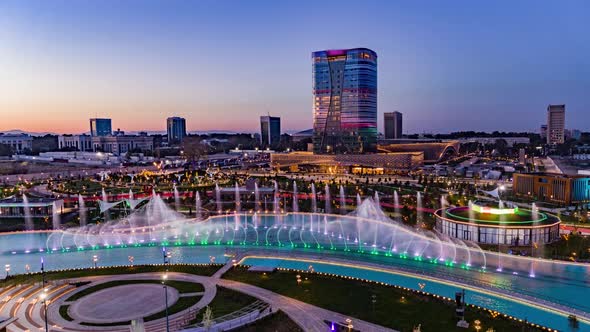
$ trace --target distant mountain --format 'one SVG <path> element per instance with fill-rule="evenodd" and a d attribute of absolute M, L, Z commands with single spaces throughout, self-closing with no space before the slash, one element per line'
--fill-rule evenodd
<path fill-rule="evenodd" d="M 26 134 L 32 136 L 44 136 L 49 134 L 54 135 L 58 135 L 57 133 L 51 132 L 31 132 L 18 129 L 11 129 L 13 130 L 1 131 L 0 133 L 7 134 L 7 135 L 11 134 L 13 135 Z"/>

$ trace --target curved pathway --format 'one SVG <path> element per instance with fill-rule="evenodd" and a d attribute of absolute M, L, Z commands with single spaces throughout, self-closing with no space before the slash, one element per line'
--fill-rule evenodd
<path fill-rule="evenodd" d="M 221 275 L 234 265 L 233 260 L 220 269 L 214 276 L 209 277 L 181 273 L 169 272 L 169 280 L 187 281 L 202 284 L 204 288 L 201 298 L 195 305 L 188 309 L 170 316 L 171 331 L 178 331 L 185 327 L 198 311 L 210 303 L 216 295 L 216 286 L 220 286 L 250 295 L 270 304 L 273 311 L 282 310 L 305 331 L 328 331 L 329 327 L 324 321 L 345 323 L 346 319 L 351 318 L 355 328 L 361 331 L 378 332 L 389 332 L 393 330 L 363 321 L 292 299 L 258 287 L 230 280 L 220 279 Z M 85 332 L 89 331 L 116 332 L 129 332 L 129 327 L 86 326 L 78 324 L 79 320 L 67 321 L 59 314 L 59 307 L 70 302 L 65 301 L 73 294 L 101 283 L 120 280 L 159 280 L 161 273 L 143 273 L 140 274 L 84 277 L 65 281 L 61 284 L 48 285 L 48 313 L 49 331 L 58 332 Z M 8 326 L 8 332 L 44 331 L 44 313 L 43 304 L 39 299 L 42 290 L 40 285 L 31 285 L 14 287 L 4 290 L 0 290 L 0 294 L 6 294 L 7 301 L 0 302 L 1 310 L 14 315 L 18 320 Z M 165 318 L 144 323 L 146 331 L 160 332 L 165 329 Z M 66 282 L 92 281 L 91 284 L 76 288 Z"/>

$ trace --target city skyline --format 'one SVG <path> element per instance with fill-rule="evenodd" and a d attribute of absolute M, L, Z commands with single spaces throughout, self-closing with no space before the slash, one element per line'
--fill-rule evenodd
<path fill-rule="evenodd" d="M 0 82 L 1 131 L 17 129 L 38 132 L 75 133 L 86 132 L 89 117 L 112 118 L 113 127 L 128 131 L 165 131 L 165 118 L 176 115 L 186 118 L 188 132 L 217 130 L 257 132 L 259 116 L 269 112 L 281 117 L 286 132 L 312 128 L 312 105 L 311 52 L 321 49 L 367 47 L 379 53 L 378 97 L 379 131 L 383 132 L 383 113 L 398 110 L 404 113 L 405 132 L 448 132 L 464 130 L 535 131 L 546 121 L 546 107 L 550 104 L 567 104 L 567 128 L 590 130 L 588 87 L 590 83 L 590 50 L 584 13 L 589 5 L 583 2 L 539 5 L 532 1 L 514 3 L 476 4 L 456 0 L 457 8 L 429 1 L 419 4 L 368 1 L 361 8 L 306 2 L 273 4 L 262 1 L 250 3 L 205 1 L 196 3 L 166 2 L 84 2 L 7 1 L 0 4 L 0 38 L 0 69 L 4 74 Z M 337 34 L 325 33 L 315 27 L 354 21 L 355 25 L 344 24 Z"/>

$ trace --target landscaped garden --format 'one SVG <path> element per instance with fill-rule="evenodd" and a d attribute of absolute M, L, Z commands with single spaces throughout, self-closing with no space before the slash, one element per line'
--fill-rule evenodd
<path fill-rule="evenodd" d="M 421 324 L 423 331 L 465 331 L 456 326 L 455 306 L 453 302 L 389 286 L 311 273 L 304 273 L 280 271 L 269 273 L 259 273 L 247 272 L 245 267 L 236 267 L 224 274 L 224 278 L 254 285 L 320 307 L 401 331 L 411 331 L 414 326 Z M 493 328 L 495 332 L 510 331 L 535 331 L 529 325 L 504 318 L 498 313 L 476 308 L 468 307 L 466 314 L 466 321 L 473 322 L 479 319 L 481 328 L 485 331 L 489 328 Z M 296 281 L 299 274 L 301 282 Z"/>

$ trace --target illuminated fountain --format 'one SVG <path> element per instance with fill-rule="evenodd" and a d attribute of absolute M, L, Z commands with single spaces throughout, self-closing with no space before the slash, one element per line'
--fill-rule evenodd
<path fill-rule="evenodd" d="M 24 194 L 22 196 L 24 214 L 25 224 L 25 229 L 28 231 L 34 230 L 34 224 L 30 208 L 30 205 L 28 197 Z"/>
<path fill-rule="evenodd" d="M 197 190 L 195 193 L 195 215 L 198 220 L 202 219 L 202 204 L 199 192 Z"/>
<path fill-rule="evenodd" d="M 84 200 L 81 194 L 79 194 L 78 197 L 78 206 L 80 222 L 80 226 L 86 226 L 87 222 L 87 211 Z"/>
<path fill-rule="evenodd" d="M 221 213 L 222 212 L 222 208 L 221 193 L 219 185 L 216 182 L 215 189 L 215 195 L 216 199 L 217 213 Z"/>
<path fill-rule="evenodd" d="M 261 208 L 260 203 L 260 194 L 258 184 L 257 182 L 254 183 L 255 189 L 255 204 L 254 211 L 259 212 Z"/>
<path fill-rule="evenodd" d="M 317 198 L 315 185 L 313 182 L 311 185 L 311 211 L 312 213 L 316 213 L 317 211 Z"/>
<path fill-rule="evenodd" d="M 52 204 L 52 222 L 53 230 L 57 230 L 61 229 L 61 221 L 59 207 L 56 201 L 55 200 Z"/>
<path fill-rule="evenodd" d="M 279 196 L 280 194 L 278 184 L 275 180 L 274 182 L 274 189 L 275 187 L 273 198 L 273 211 L 275 214 L 280 212 L 279 201 Z"/>
<path fill-rule="evenodd" d="M 341 214 L 345 214 L 346 212 L 346 200 L 344 188 L 341 184 L 340 189 L 339 196 L 340 212 Z"/>
<path fill-rule="evenodd" d="M 180 195 L 177 187 L 175 183 L 173 186 L 174 202 L 176 211 L 180 211 L 180 206 L 181 204 L 180 199 Z"/>
<path fill-rule="evenodd" d="M 325 213 L 330 214 L 332 213 L 331 206 L 331 199 L 329 186 L 326 182 L 325 189 Z"/>
<path fill-rule="evenodd" d="M 293 195 L 292 200 L 293 198 L 292 207 L 293 212 L 299 212 L 298 199 L 297 185 L 295 181 L 293 181 Z"/>
<path fill-rule="evenodd" d="M 394 191 L 394 210 L 396 221 L 401 222 L 401 216 L 400 209 L 399 196 L 397 191 Z"/>

